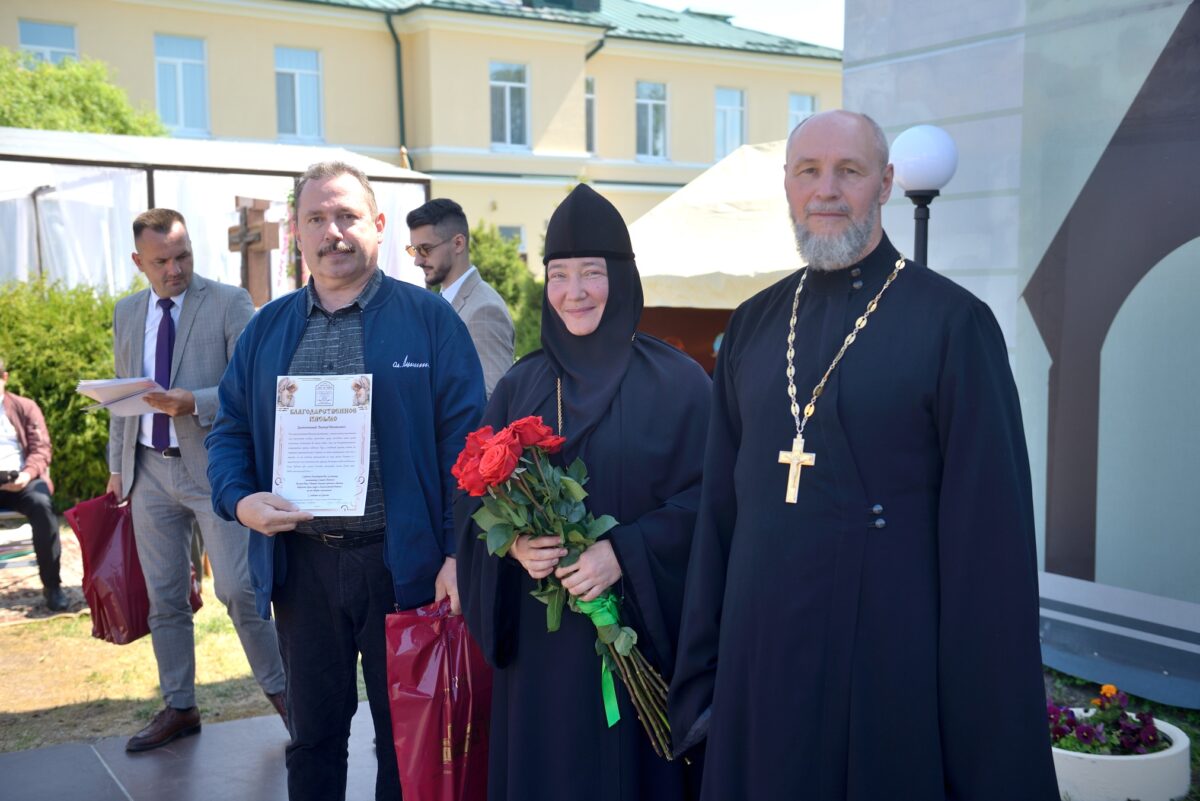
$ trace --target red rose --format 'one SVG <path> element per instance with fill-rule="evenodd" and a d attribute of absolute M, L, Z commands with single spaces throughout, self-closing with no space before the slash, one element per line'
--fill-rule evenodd
<path fill-rule="evenodd" d="M 486 493 L 486 485 L 479 471 L 480 460 L 485 446 L 493 437 L 493 428 L 487 426 L 469 434 L 466 439 L 466 445 L 451 470 L 452 475 L 457 479 L 459 487 L 472 496 L 479 497 Z"/>
<path fill-rule="evenodd" d="M 479 474 L 487 486 L 495 487 L 507 480 L 516 468 L 523 449 L 512 429 L 506 428 L 491 438 L 484 448 L 479 463 Z"/>
<path fill-rule="evenodd" d="M 557 453 L 566 440 L 562 437 L 555 435 L 553 429 L 543 423 L 543 419 L 539 416 L 530 416 L 513 422 L 509 427 L 518 438 L 522 447 L 538 447 L 549 453 Z"/>
<path fill-rule="evenodd" d="M 523 448 L 538 444 L 545 437 L 553 435 L 553 430 L 544 424 L 541 416 L 529 416 L 513 422 L 508 427 L 518 439 Z"/>
<path fill-rule="evenodd" d="M 541 448 L 550 454 L 557 453 L 565 442 L 566 438 L 550 433 L 539 441 L 535 443 L 535 446 Z"/>

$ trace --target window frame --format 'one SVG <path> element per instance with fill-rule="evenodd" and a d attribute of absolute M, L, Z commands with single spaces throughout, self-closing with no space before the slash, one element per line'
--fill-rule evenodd
<path fill-rule="evenodd" d="M 209 99 L 209 85 L 207 65 L 208 57 L 207 40 L 203 38 L 173 34 L 155 33 L 155 56 L 156 110 L 160 118 L 172 136 L 193 137 L 211 137 L 211 111 Z M 199 64 L 202 69 L 204 128 L 188 128 L 185 123 L 183 73 L 182 67 L 186 64 Z M 179 125 L 172 125 L 165 120 L 161 111 L 159 93 L 159 66 L 165 63 L 171 65 L 174 71 L 176 94 L 178 103 Z M 198 61 L 194 59 L 172 56 L 160 56 L 158 52 L 159 39 L 170 39 L 199 41 L 202 49 L 202 58 Z"/>
<path fill-rule="evenodd" d="M 585 76 L 585 150 L 588 154 L 595 155 L 597 141 L 597 109 L 594 76 Z"/>
<path fill-rule="evenodd" d="M 18 50 L 27 53 L 42 61 L 55 65 L 59 64 L 67 58 L 79 59 L 76 26 L 72 24 L 56 22 L 44 22 L 36 20 L 18 18 Z M 71 33 L 72 48 L 68 49 L 49 45 L 31 44 L 25 42 L 24 37 L 26 24 L 62 28 L 67 30 Z"/>
<path fill-rule="evenodd" d="M 493 150 L 512 151 L 530 151 L 530 70 L 528 64 L 490 60 L 488 65 L 489 107 L 489 135 L 490 145 Z M 491 102 L 492 90 L 497 87 L 504 89 L 504 119 L 505 141 L 499 142 L 492 139 L 492 130 L 495 120 L 496 109 Z M 521 112 L 524 123 L 525 143 L 513 143 L 513 108 L 512 91 L 516 87 L 524 90 Z M 521 68 L 524 81 L 520 82 L 493 79 L 492 72 L 495 67 L 508 68 Z"/>
<path fill-rule="evenodd" d="M 789 122 L 787 134 L 789 137 L 794 128 L 809 117 L 813 116 L 817 111 L 817 96 L 813 94 L 801 92 L 789 92 L 788 99 L 788 118 Z M 810 102 L 810 109 L 806 112 L 795 112 L 792 107 L 793 98 L 807 97 Z"/>
<path fill-rule="evenodd" d="M 280 141 L 287 142 L 314 143 L 324 143 L 323 65 L 323 61 L 320 50 L 313 48 L 305 48 L 275 45 L 275 58 L 276 94 L 277 113 L 276 117 L 277 135 Z M 301 75 L 311 75 L 316 77 L 316 100 L 317 133 L 310 135 L 302 133 L 300 124 L 305 106 L 302 106 Z M 281 73 L 292 77 L 293 106 L 295 133 L 286 133 L 279 129 L 279 119 L 280 115 L 278 77 Z M 312 53 L 316 56 L 317 65 L 315 70 L 295 68 L 280 68 L 279 63 L 280 51 Z"/>
<path fill-rule="evenodd" d="M 670 160 L 670 143 L 669 86 L 666 82 L 654 81 L 636 80 L 635 87 L 635 156 L 637 161 L 656 162 L 665 162 Z M 663 133 L 662 154 L 653 153 L 654 111 L 656 107 L 661 107 Z M 647 106 L 647 120 L 649 125 L 646 140 L 651 152 L 643 153 L 638 150 L 640 116 L 638 112 L 643 105 Z M 640 97 L 640 89 L 642 85 L 662 87 L 663 100 Z"/>
<path fill-rule="evenodd" d="M 719 161 L 746 143 L 746 90 L 719 86 L 714 91 L 714 151 L 715 161 Z M 729 132 L 726 124 L 731 113 L 736 114 L 737 132 L 737 143 L 731 147 L 727 147 L 722 152 L 723 136 Z M 737 106 L 722 105 L 721 92 L 733 92 L 737 94 L 738 102 Z"/>

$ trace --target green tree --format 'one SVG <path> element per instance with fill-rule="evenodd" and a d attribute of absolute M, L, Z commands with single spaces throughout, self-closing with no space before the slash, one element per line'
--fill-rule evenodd
<path fill-rule="evenodd" d="M 10 374 L 9 390 L 38 402 L 45 417 L 52 444 L 51 474 L 56 485 L 55 504 L 60 510 L 104 492 L 108 476 L 106 450 L 108 435 L 108 412 L 83 412 L 93 402 L 74 391 L 79 379 L 112 377 L 113 369 L 112 340 L 112 318 L 117 296 L 98 295 L 88 286 L 70 289 L 38 279 L 28 282 L 13 281 L 0 285 L 0 350 Z M 145 285 L 136 282 L 131 292 Z"/>
<path fill-rule="evenodd" d="M 166 135 L 167 131 L 155 112 L 135 109 L 124 90 L 112 83 L 107 65 L 100 61 L 67 59 L 57 65 L 38 61 L 27 54 L 0 48 L 0 126 L 32 129 L 156 136 Z"/>
<path fill-rule="evenodd" d="M 506 302 L 513 319 L 515 331 L 515 354 L 518 358 L 540 347 L 542 285 L 533 276 L 519 254 L 517 241 L 501 237 L 496 226 L 481 221 L 470 233 L 470 254 L 472 264 L 476 266 L 484 280 L 496 289 Z"/>

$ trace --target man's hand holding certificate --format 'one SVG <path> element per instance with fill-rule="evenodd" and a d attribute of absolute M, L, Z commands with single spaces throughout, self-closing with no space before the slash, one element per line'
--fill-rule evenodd
<path fill-rule="evenodd" d="M 277 380 L 275 438 L 272 484 L 273 493 L 290 502 L 299 510 L 317 517 L 363 515 L 365 505 L 370 457 L 372 375 L 368 374 L 353 375 L 301 376 L 280 376 Z"/>

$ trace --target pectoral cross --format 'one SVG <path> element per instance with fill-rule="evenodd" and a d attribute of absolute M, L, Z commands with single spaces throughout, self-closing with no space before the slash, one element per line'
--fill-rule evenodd
<path fill-rule="evenodd" d="M 804 453 L 804 440 L 802 436 L 796 436 L 791 451 L 779 451 L 779 463 L 789 465 L 789 470 L 786 495 L 785 499 L 787 503 L 796 504 L 798 495 L 798 485 L 802 466 L 815 466 L 815 453 Z"/>

